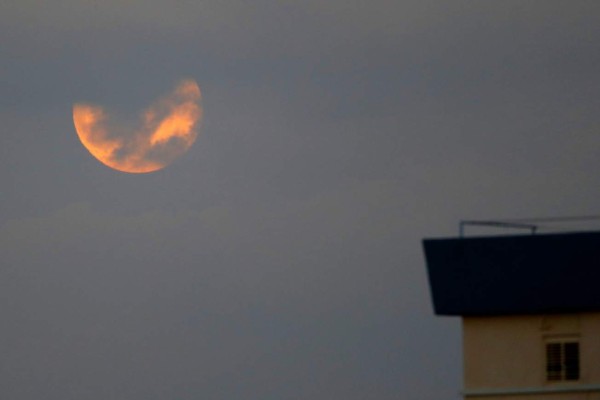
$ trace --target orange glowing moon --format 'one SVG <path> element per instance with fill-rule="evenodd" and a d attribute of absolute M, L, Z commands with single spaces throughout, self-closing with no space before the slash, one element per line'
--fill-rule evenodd
<path fill-rule="evenodd" d="M 155 102 L 142 112 L 137 127 L 128 127 L 120 122 L 113 121 L 102 107 L 90 104 L 76 103 L 73 107 L 73 118 L 75 129 L 82 144 L 94 157 L 107 166 L 119 171 L 131 173 L 148 173 L 164 168 L 188 150 L 197 139 L 197 128 L 202 118 L 201 95 L 199 87 L 194 80 L 189 79 L 180 82 L 171 93 Z"/>

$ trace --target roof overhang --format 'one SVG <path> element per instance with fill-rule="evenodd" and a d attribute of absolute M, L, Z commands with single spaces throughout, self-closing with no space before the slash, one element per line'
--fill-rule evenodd
<path fill-rule="evenodd" d="M 564 313 L 600 311 L 600 232 L 580 232 L 576 233 L 459 238 L 431 239 L 423 240 L 429 279 L 435 313 L 439 315 L 459 315 L 463 316 L 532 314 L 543 313 Z"/>

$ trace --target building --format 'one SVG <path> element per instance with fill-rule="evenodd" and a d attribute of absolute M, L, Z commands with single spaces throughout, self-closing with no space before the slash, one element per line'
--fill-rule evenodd
<path fill-rule="evenodd" d="M 577 233 L 521 235 L 439 239 L 425 239 L 423 243 L 434 309 L 437 315 L 462 317 L 464 368 L 464 398 L 471 400 L 493 399 L 498 400 L 600 400 L 600 232 L 581 232 Z"/>

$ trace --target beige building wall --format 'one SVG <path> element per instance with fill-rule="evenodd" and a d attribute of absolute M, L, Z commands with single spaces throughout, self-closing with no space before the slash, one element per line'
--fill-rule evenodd
<path fill-rule="evenodd" d="M 517 316 L 483 317 L 463 317 L 464 378 L 464 398 L 471 400 L 482 400 L 486 399 L 503 400 L 600 400 L 600 313 L 582 313 L 578 314 Z M 563 342 L 572 340 L 579 342 L 580 376 L 578 380 L 548 381 L 546 374 L 546 342 Z"/>

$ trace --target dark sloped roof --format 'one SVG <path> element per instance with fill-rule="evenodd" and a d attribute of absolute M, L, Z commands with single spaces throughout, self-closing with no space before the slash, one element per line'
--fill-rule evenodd
<path fill-rule="evenodd" d="M 440 239 L 425 239 L 423 243 L 435 313 L 439 315 L 500 315 L 600 311 L 600 232 L 582 232 L 580 233 Z"/>

